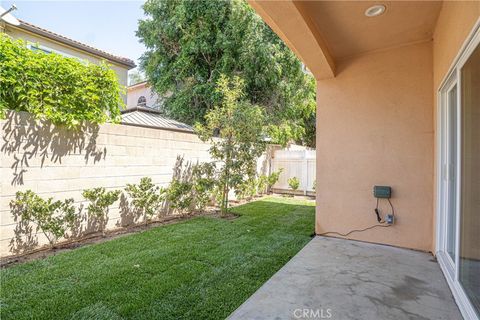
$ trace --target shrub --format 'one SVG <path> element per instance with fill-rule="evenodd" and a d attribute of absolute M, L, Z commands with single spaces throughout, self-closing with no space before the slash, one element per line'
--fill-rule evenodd
<path fill-rule="evenodd" d="M 247 190 L 246 189 L 247 193 L 246 194 L 248 198 L 252 198 L 256 196 L 258 193 L 258 179 L 254 178 L 249 178 L 251 179 L 246 180 Z"/>
<path fill-rule="evenodd" d="M 267 179 L 268 186 L 268 190 L 270 190 L 273 186 L 274 184 L 278 182 L 280 175 L 283 171 L 283 168 L 281 168 L 277 171 L 275 171 L 270 174 Z"/>
<path fill-rule="evenodd" d="M 215 178 L 215 174 L 216 168 L 214 163 L 206 163 L 208 162 L 195 165 L 192 170 L 192 174 L 195 208 L 198 210 L 203 210 L 212 197 L 213 190 L 216 182 Z"/>
<path fill-rule="evenodd" d="M 281 169 L 268 175 L 261 174 L 257 179 L 253 178 L 249 178 L 243 181 L 235 191 L 237 197 L 241 199 L 248 198 L 252 198 L 258 194 L 262 194 L 268 192 L 273 185 L 277 182 L 281 173 L 284 170 Z"/>
<path fill-rule="evenodd" d="M 106 235 L 104 231 L 107 221 L 108 211 L 108 207 L 112 205 L 119 197 L 121 192 L 120 190 L 108 191 L 102 187 L 97 188 L 89 189 L 84 190 L 82 194 L 84 198 L 90 201 L 90 202 L 87 208 L 88 216 L 91 218 L 96 218 L 99 222 L 100 228 L 102 235 Z"/>
<path fill-rule="evenodd" d="M 176 210 L 182 215 L 187 213 L 193 210 L 194 200 L 194 196 L 192 191 L 193 187 L 192 183 L 184 181 L 177 180 L 173 180 L 165 191 L 165 199 L 172 209 Z"/>
<path fill-rule="evenodd" d="M 258 188 L 258 192 L 259 194 L 263 194 L 267 192 L 268 184 L 268 176 L 267 176 L 263 174 L 259 176 L 257 183 Z"/>
<path fill-rule="evenodd" d="M 144 217 L 145 225 L 148 221 L 148 217 L 152 218 L 151 217 L 156 214 L 163 200 L 163 195 L 162 197 L 163 190 L 161 191 L 159 187 L 154 185 L 151 178 L 147 177 L 143 177 L 138 185 L 134 184 L 127 184 L 125 189 L 128 194 L 132 199 L 132 204 Z"/>
<path fill-rule="evenodd" d="M 237 185 L 234 190 L 235 196 L 237 200 L 241 200 L 247 198 L 248 188 L 248 180 L 246 180 L 239 184 Z"/>
<path fill-rule="evenodd" d="M 57 242 L 60 237 L 66 236 L 66 230 L 73 228 L 75 220 L 75 208 L 73 205 L 74 200 L 70 198 L 62 201 L 53 201 L 53 197 L 45 200 L 32 191 L 28 190 L 24 192 L 16 192 L 16 198 L 10 202 L 10 207 L 12 211 L 15 214 L 21 217 L 22 221 L 26 221 L 35 223 L 37 227 L 37 231 L 40 229 L 48 240 L 51 246 Z"/>
<path fill-rule="evenodd" d="M 178 169 L 184 169 L 187 174 L 184 176 L 173 179 L 169 186 L 165 191 L 165 199 L 170 206 L 181 214 L 185 214 L 194 210 L 203 210 L 212 197 L 212 192 L 215 185 L 214 172 L 215 174 L 215 165 L 212 163 L 203 163 L 190 166 L 187 164 L 185 170 L 182 166 Z"/>
<path fill-rule="evenodd" d="M 241 183 L 235 190 L 235 193 L 238 199 L 250 199 L 257 195 L 258 189 L 258 180 L 254 178 L 249 178 Z"/>
<path fill-rule="evenodd" d="M 114 71 L 105 64 L 84 63 L 74 58 L 70 58 L 57 54 L 30 50 L 22 40 L 13 40 L 4 34 L 0 34 L 0 116 L 4 116 L 7 109 L 18 111 L 26 111 L 34 114 L 37 118 L 50 120 L 54 123 L 75 127 L 85 120 L 94 123 L 102 123 L 108 120 L 118 121 L 120 117 L 120 107 L 124 104 L 120 94 L 125 91 L 120 85 Z"/>
<path fill-rule="evenodd" d="M 289 178 L 288 181 L 289 187 L 294 191 L 295 191 L 299 188 L 300 182 L 298 178 L 296 177 L 291 177 L 293 178 Z"/>

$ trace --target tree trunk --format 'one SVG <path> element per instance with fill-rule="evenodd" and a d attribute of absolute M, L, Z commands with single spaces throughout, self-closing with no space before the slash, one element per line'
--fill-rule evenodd
<path fill-rule="evenodd" d="M 101 229 L 102 237 L 105 237 L 105 222 L 104 217 L 102 217 L 100 222 L 101 224 Z"/>
<path fill-rule="evenodd" d="M 224 207 L 222 211 L 223 214 L 227 214 L 228 212 L 228 180 L 228 175 L 227 177 L 227 181 L 224 186 L 224 203 L 223 207 Z"/>
<path fill-rule="evenodd" d="M 229 183 L 229 179 L 230 159 L 230 148 L 231 147 L 227 148 L 227 152 L 225 162 L 225 171 L 223 191 L 222 200 L 222 214 L 225 215 L 228 213 L 228 195 L 229 187 L 228 189 Z M 231 139 L 230 137 L 227 139 L 228 143 L 227 145 L 230 146 L 231 144 Z"/>
<path fill-rule="evenodd" d="M 51 248 L 52 250 L 54 246 L 54 242 L 53 239 L 50 238 L 46 232 L 43 232 L 49 243 L 50 250 Z"/>

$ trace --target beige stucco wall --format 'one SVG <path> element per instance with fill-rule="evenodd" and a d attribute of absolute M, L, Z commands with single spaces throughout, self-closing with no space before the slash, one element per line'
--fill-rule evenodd
<path fill-rule="evenodd" d="M 318 81 L 317 146 L 317 233 L 328 231 L 347 232 L 354 229 L 360 229 L 375 223 L 373 209 L 375 205 L 371 192 L 373 184 L 391 184 L 394 191 L 393 203 L 397 211 L 397 224 L 390 228 L 379 228 L 352 234 L 351 238 L 424 250 L 435 251 L 436 161 L 435 157 L 437 93 L 441 83 L 480 16 L 480 2 L 443 2 L 432 42 L 397 48 L 381 52 L 368 54 L 337 63 L 338 74 L 335 79 Z"/>
<path fill-rule="evenodd" d="M 73 197 L 78 208 L 85 203 L 81 193 L 85 188 L 104 187 L 110 190 L 124 188 L 127 183 L 138 183 L 143 176 L 151 177 L 158 186 L 165 186 L 171 181 L 177 156 L 183 156 L 186 161 L 209 161 L 209 144 L 201 142 L 195 134 L 186 133 L 121 125 L 105 124 L 98 127 L 98 133 L 91 127 L 84 133 L 77 133 L 41 123 L 35 124 L 25 112 L 0 122 L 0 257 L 9 254 L 11 247 L 10 242 L 14 239 L 16 223 L 8 205 L 16 192 L 30 189 L 45 198 L 52 197 L 57 200 Z M 122 208 L 121 202 L 116 202 L 110 209 L 107 228 L 112 228 L 128 222 L 130 218 Z M 45 244 L 45 238 L 38 233 L 39 244 Z"/>
<path fill-rule="evenodd" d="M 161 100 L 160 102 L 156 93 L 152 92 L 151 87 L 146 85 L 141 84 L 139 85 L 132 86 L 127 89 L 127 108 L 132 108 L 138 106 L 138 100 L 140 96 L 144 96 L 147 102 L 145 106 L 161 110 Z"/>
<path fill-rule="evenodd" d="M 337 63 L 337 76 L 332 79 L 317 81 L 317 199 L 316 234 L 332 231 L 343 233 L 377 224 L 374 212 L 375 200 L 371 192 L 374 185 L 391 185 L 393 190 L 392 202 L 396 211 L 396 224 L 388 228 L 378 228 L 351 234 L 349 238 L 430 251 L 432 246 L 433 180 L 433 107 L 432 86 L 433 80 L 432 41 L 367 54 Z M 388 203 L 381 201 L 381 213 L 388 212 Z"/>
<path fill-rule="evenodd" d="M 433 46 L 433 93 L 435 100 L 434 115 L 434 119 L 437 119 L 437 108 L 438 94 L 441 83 L 447 75 L 454 61 L 474 26 L 480 17 L 480 1 L 447 1 L 443 3 L 434 33 Z M 432 233 L 433 239 L 432 243 L 434 244 L 432 250 L 435 251 L 436 223 L 436 214 L 434 214 L 433 227 L 434 232 Z M 433 188 L 436 191 L 437 177 L 435 177 Z M 437 160 L 435 157 L 435 173 L 437 169 Z M 435 143 L 435 154 L 437 154 L 438 147 Z M 436 195 L 435 197 L 434 204 L 436 213 Z M 435 122 L 435 134 L 437 134 L 436 121 Z"/>
<path fill-rule="evenodd" d="M 102 60 L 107 62 L 117 75 L 119 83 L 123 86 L 127 87 L 128 77 L 128 68 L 119 64 L 109 61 L 83 51 L 78 50 L 72 47 L 64 45 L 58 42 L 39 36 L 35 34 L 18 29 L 7 26 L 4 31 L 10 36 L 15 39 L 22 39 L 28 42 L 37 43 L 41 45 L 66 54 L 72 56 L 89 61 L 93 63 L 100 63 Z M 126 95 L 124 95 L 124 101 L 126 104 Z"/>

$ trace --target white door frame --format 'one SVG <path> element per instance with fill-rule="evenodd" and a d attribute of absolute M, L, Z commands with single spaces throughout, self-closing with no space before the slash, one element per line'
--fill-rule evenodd
<path fill-rule="evenodd" d="M 447 195 L 448 189 L 452 179 L 452 171 L 450 166 L 445 166 L 446 159 L 450 159 L 451 155 L 449 134 L 452 133 L 450 126 L 452 122 L 450 111 L 450 93 L 456 85 L 457 90 L 456 105 L 456 130 L 455 135 L 457 139 L 456 144 L 455 162 L 457 163 L 456 174 L 454 180 L 456 184 L 455 192 L 456 206 L 455 210 L 456 224 L 458 227 L 459 208 L 458 204 L 459 194 L 459 166 L 458 168 L 460 154 L 459 150 L 460 146 L 460 117 L 461 113 L 459 99 L 460 93 L 457 72 L 453 72 L 450 76 L 439 93 L 440 101 L 438 108 L 438 116 L 440 120 L 439 131 L 439 158 L 438 162 L 439 172 L 438 178 L 439 190 L 439 194 L 438 198 L 439 202 L 438 208 L 439 212 L 438 238 L 437 247 L 438 255 L 442 257 L 446 270 L 452 278 L 455 278 L 455 268 L 458 264 L 456 258 L 458 255 L 458 248 L 455 246 L 455 261 L 447 253 L 447 243 L 449 239 L 447 238 L 449 214 L 448 210 L 451 209 L 450 203 L 451 197 Z M 455 244 L 458 244 L 458 232 L 455 232 Z"/>
<path fill-rule="evenodd" d="M 460 238 L 461 206 L 460 196 L 461 192 L 461 183 L 462 125 L 462 108 L 461 93 L 462 87 L 460 73 L 462 68 L 475 49 L 480 45 L 480 19 L 478 19 L 472 31 L 466 40 L 454 61 L 448 73 L 440 85 L 438 90 L 437 109 L 437 132 L 436 136 L 437 148 L 437 153 L 436 158 L 437 164 L 436 211 L 436 254 L 438 261 L 450 287 L 461 312 L 464 318 L 468 320 L 480 320 L 463 289 L 459 281 Z M 457 85 L 457 147 L 456 162 L 457 166 L 456 175 L 456 250 L 455 260 L 454 263 L 446 251 L 446 240 L 447 220 L 445 203 L 446 203 L 443 179 L 446 168 L 443 167 L 443 160 L 446 154 L 443 144 L 446 140 L 445 126 L 447 119 L 446 107 L 448 102 L 448 93 L 455 84 Z"/>

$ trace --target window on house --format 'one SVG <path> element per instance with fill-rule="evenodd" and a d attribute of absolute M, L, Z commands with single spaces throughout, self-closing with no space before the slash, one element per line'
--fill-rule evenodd
<path fill-rule="evenodd" d="M 145 96 L 141 96 L 138 98 L 137 105 L 142 107 L 146 107 L 146 100 Z"/>
<path fill-rule="evenodd" d="M 48 54 L 54 53 L 57 54 L 61 55 L 68 58 L 73 58 L 79 61 L 84 64 L 88 62 L 86 59 L 80 58 L 76 56 L 66 53 L 62 51 L 56 50 L 46 46 L 38 44 L 39 43 L 28 43 L 27 47 L 31 50 L 37 52 L 42 52 Z"/>
<path fill-rule="evenodd" d="M 52 53 L 52 50 L 49 49 L 43 46 L 37 45 L 29 45 L 30 50 L 35 51 L 40 51 L 48 54 Z"/>

